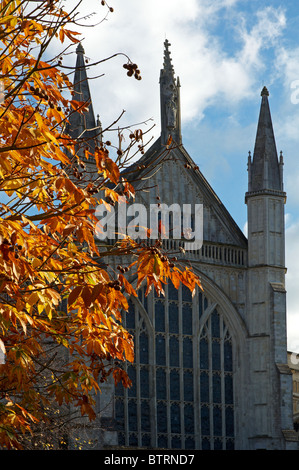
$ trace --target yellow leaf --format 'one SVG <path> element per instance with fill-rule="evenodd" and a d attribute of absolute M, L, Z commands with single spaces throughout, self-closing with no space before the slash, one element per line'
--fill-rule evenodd
<path fill-rule="evenodd" d="M 40 303 L 39 302 L 37 306 L 38 309 L 38 313 L 41 314 L 44 310 L 44 305 Z"/>
<path fill-rule="evenodd" d="M 41 130 L 44 128 L 44 125 L 42 116 L 38 113 L 36 112 L 34 115 L 37 122 L 38 126 Z"/>

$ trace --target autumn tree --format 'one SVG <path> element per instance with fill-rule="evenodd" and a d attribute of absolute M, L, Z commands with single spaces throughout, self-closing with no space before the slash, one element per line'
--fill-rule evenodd
<path fill-rule="evenodd" d="M 23 0 L 0 0 L 0 56 L 1 78 L 0 134 L 0 347 L 6 358 L 0 366 L 0 447 L 19 450 L 33 429 L 50 423 L 54 409 L 66 410 L 72 407 L 91 420 L 95 418 L 94 395 L 109 375 L 126 386 L 130 386 L 128 378 L 120 366 L 121 361 L 133 361 L 133 339 L 121 324 L 121 312 L 128 309 L 128 296 L 136 296 L 136 289 L 145 281 L 148 289 L 154 288 L 163 293 L 163 284 L 170 278 L 176 287 L 182 282 L 192 290 L 201 283 L 191 270 L 175 266 L 161 250 L 159 239 L 153 248 L 126 237 L 104 251 L 95 239 L 96 214 L 95 209 L 98 204 L 114 205 L 121 196 L 129 200 L 134 197 L 134 187 L 122 175 L 120 165 L 125 163 L 129 152 L 135 143 L 138 151 L 143 151 L 141 131 L 133 132 L 128 149 L 114 149 L 101 142 L 95 145 L 93 157 L 97 166 L 97 179 L 83 182 L 78 169 L 82 164 L 82 151 L 86 160 L 92 156 L 89 148 L 71 137 L 66 132 L 71 113 L 84 111 L 87 104 L 74 99 L 69 71 L 62 63 L 63 52 L 79 42 L 79 34 L 75 31 L 77 8 L 70 12 L 64 11 L 57 0 L 30 2 Z M 112 271 L 109 267 L 109 260 L 124 254 L 132 261 L 127 270 Z M 61 55 L 47 60 L 53 40 L 61 42 Z M 126 59 L 126 69 L 134 78 L 141 79 L 130 60 Z M 137 288 L 133 288 L 130 275 L 138 275 Z M 114 10 L 104 1 L 100 3 L 110 12 Z"/>

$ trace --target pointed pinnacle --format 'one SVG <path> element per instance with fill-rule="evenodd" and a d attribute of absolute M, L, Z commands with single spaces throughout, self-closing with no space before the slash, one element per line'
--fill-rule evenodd
<path fill-rule="evenodd" d="M 261 92 L 261 96 L 269 96 L 269 92 L 267 88 L 264 86 Z"/>
<path fill-rule="evenodd" d="M 81 43 L 78 43 L 78 45 L 76 49 L 76 53 L 79 54 L 85 54 L 84 48 L 83 47 Z"/>

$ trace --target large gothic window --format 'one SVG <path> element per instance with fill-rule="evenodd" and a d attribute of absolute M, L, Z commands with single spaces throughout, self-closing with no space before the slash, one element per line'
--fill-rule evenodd
<path fill-rule="evenodd" d="M 158 297 L 153 293 L 145 299 L 142 289 L 139 294 L 139 301 L 130 301 L 130 311 L 124 317 L 124 325 L 133 333 L 135 340 L 135 362 L 124 364 L 132 381 L 132 388 L 124 389 L 120 384 L 115 391 L 115 414 L 118 432 L 119 445 L 139 447 L 153 447 L 171 449 L 234 449 L 233 351 L 232 346 L 232 339 L 220 309 L 201 292 L 197 292 L 193 300 L 188 289 L 182 286 L 177 290 L 170 284 L 166 290 L 166 297 Z"/>

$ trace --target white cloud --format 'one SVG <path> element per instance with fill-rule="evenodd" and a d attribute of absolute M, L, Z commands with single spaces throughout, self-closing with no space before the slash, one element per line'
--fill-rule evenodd
<path fill-rule="evenodd" d="M 274 129 L 280 146 L 289 148 L 285 160 L 285 179 L 288 198 L 293 208 L 298 198 L 299 175 L 297 169 L 297 156 L 293 146 L 299 138 L 299 114 L 290 101 L 290 83 L 299 78 L 299 48 L 286 47 L 282 42 L 283 34 L 287 34 L 287 18 L 285 9 L 265 6 L 264 2 L 257 3 L 257 10 L 248 16 L 246 6 L 252 2 L 237 0 L 189 0 L 185 2 L 178 0 L 152 0 L 148 2 L 137 0 L 110 0 L 114 10 L 105 21 L 94 28 L 84 30 L 84 46 L 87 56 L 94 62 L 117 52 L 125 53 L 139 65 L 143 79 L 139 82 L 127 77 L 122 65 L 126 60 L 123 56 L 105 63 L 88 72 L 92 77 L 104 73 L 104 77 L 91 82 L 92 93 L 95 113 L 99 113 L 104 126 L 110 124 L 125 108 L 126 114 L 120 124 L 126 125 L 152 118 L 156 124 L 155 137 L 159 132 L 160 109 L 159 94 L 159 73 L 163 63 L 163 42 L 167 36 L 172 45 L 171 49 L 175 71 L 181 80 L 182 122 L 194 131 L 195 141 L 199 132 L 197 126 L 200 120 L 201 131 L 209 123 L 203 121 L 207 109 L 212 106 L 226 108 L 228 114 L 234 115 L 235 106 L 257 95 L 265 80 L 267 85 L 282 78 L 286 92 L 286 100 L 276 111 Z M 297 213 L 286 230 L 288 275 L 287 276 L 289 335 L 290 347 L 299 351 L 297 319 L 297 280 L 299 276 L 296 260 L 299 254 L 299 244 L 297 234 L 299 225 Z M 214 150 L 214 157 L 209 164 L 213 169 L 226 168 L 227 161 L 222 161 L 224 144 L 228 155 L 230 145 L 234 156 L 237 148 L 244 156 L 244 170 L 246 174 L 246 153 L 254 143 L 249 135 L 249 127 L 253 124 L 248 122 L 243 130 L 236 125 L 231 125 L 230 133 L 225 126 L 221 129 L 208 129 L 206 133 Z M 91 18 L 89 23 L 99 21 L 104 11 L 99 0 L 91 0 L 81 3 L 82 16 L 95 10 L 99 16 Z M 75 54 L 65 59 L 68 64 L 75 65 Z M 219 25 L 226 27 L 229 35 L 223 42 L 224 34 Z M 65 5 L 74 4 L 74 0 L 67 0 Z M 279 115 L 279 109 L 284 107 L 284 112 Z M 197 140 L 198 155 L 201 149 Z M 271 62 L 266 57 L 270 51 Z M 234 165 L 233 157 L 228 164 Z"/>
<path fill-rule="evenodd" d="M 280 47 L 277 58 L 277 69 L 283 76 L 286 87 L 290 88 L 291 83 L 295 80 L 299 80 L 299 63 L 298 61 L 299 47 L 294 48 Z"/>
<path fill-rule="evenodd" d="M 265 56 L 265 52 L 268 48 L 273 47 L 278 48 L 279 44 L 278 40 L 281 36 L 286 26 L 286 17 L 284 12 L 281 8 L 275 9 L 270 6 L 256 11 L 256 19 L 251 29 L 247 25 L 248 21 L 246 16 L 240 12 L 239 19 L 235 28 L 243 42 L 243 46 L 238 55 L 239 60 L 244 66 L 247 72 L 253 75 L 266 68 Z"/>
<path fill-rule="evenodd" d="M 206 108 L 217 99 L 227 103 L 238 102 L 251 94 L 256 77 L 252 69 L 262 67 L 260 55 L 262 48 L 272 45 L 280 34 L 285 24 L 285 19 L 282 11 L 271 8 L 262 8 L 257 13 L 255 23 L 251 29 L 247 29 L 245 18 L 236 13 L 236 6 L 240 5 L 240 0 L 189 0 L 182 5 L 181 0 L 152 0 L 148 3 L 137 0 L 113 0 L 114 13 L 108 15 L 108 20 L 91 29 L 84 30 L 84 46 L 87 55 L 94 61 L 117 52 L 127 53 L 141 68 L 143 80 L 138 83 L 134 80 L 127 78 L 121 66 L 125 59 L 121 58 L 106 62 L 95 71 L 90 71 L 91 76 L 105 72 L 105 77 L 91 83 L 95 106 L 95 113 L 99 112 L 105 124 L 109 123 L 125 108 L 127 117 L 122 121 L 127 124 L 153 117 L 159 128 L 159 72 L 163 62 L 163 43 L 166 37 L 170 40 L 174 67 L 181 80 L 182 112 L 183 123 L 195 119 L 202 119 Z M 232 19 L 227 16 L 228 11 L 237 23 L 236 29 L 240 37 L 235 37 L 237 52 L 230 56 L 224 49 L 220 38 L 215 35 L 215 26 L 225 18 L 229 26 L 233 27 Z M 93 17 L 88 21 L 98 21 L 105 10 L 97 1 L 82 2 L 82 15 L 96 10 L 98 17 Z M 74 4 L 74 1 L 68 0 L 65 5 Z"/>

